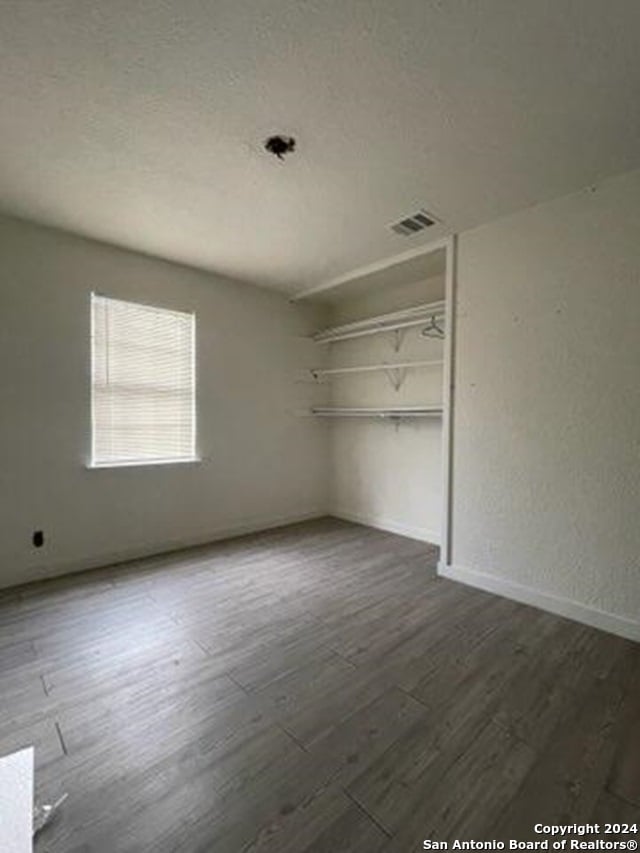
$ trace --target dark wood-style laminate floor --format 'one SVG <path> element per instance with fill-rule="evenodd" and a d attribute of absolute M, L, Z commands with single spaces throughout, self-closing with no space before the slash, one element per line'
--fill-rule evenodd
<path fill-rule="evenodd" d="M 533 822 L 640 821 L 640 646 L 522 605 L 435 577 L 436 549 L 411 540 L 330 518 L 24 588 L 0 596 L 0 754 L 34 743 L 38 797 L 49 802 L 65 791 L 69 796 L 57 821 L 41 835 L 35 850 L 62 853 L 139 851 L 201 853 L 408 853 L 422 849 L 422 839 L 534 839 Z"/>

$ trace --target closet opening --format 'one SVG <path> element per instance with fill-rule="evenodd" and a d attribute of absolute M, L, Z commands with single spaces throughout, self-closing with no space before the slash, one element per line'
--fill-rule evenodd
<path fill-rule="evenodd" d="M 356 273 L 325 289 L 317 289 L 306 297 L 325 306 L 326 325 L 313 335 L 315 361 L 309 368 L 309 378 L 318 385 L 311 415 L 327 423 L 330 451 L 330 509 L 331 515 L 439 545 L 441 562 L 449 562 L 450 438 L 451 411 L 453 270 L 455 241 L 451 238 L 436 245 Z"/>

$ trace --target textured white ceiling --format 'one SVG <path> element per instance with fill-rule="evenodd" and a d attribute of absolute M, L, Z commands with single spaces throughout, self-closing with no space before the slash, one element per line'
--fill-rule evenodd
<path fill-rule="evenodd" d="M 3 0 L 0 63 L 0 209 L 125 246 L 293 292 L 307 288 L 372 262 L 640 165 L 640 1 L 632 0 L 229 0 Z M 385 225 L 422 206 L 431 210 L 446 223 L 409 240 L 389 233 Z M 296 135 L 299 150 L 283 164 L 262 152 L 261 141 L 274 130 Z"/>

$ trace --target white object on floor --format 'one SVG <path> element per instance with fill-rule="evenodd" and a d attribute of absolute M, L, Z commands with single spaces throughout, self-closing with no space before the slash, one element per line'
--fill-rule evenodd
<path fill-rule="evenodd" d="M 33 833 L 34 837 L 41 830 L 52 820 L 60 807 L 66 800 L 68 795 L 65 793 L 53 804 L 35 805 L 33 817 Z"/>
<path fill-rule="evenodd" d="M 0 850 L 4 853 L 32 853 L 34 778 L 34 749 L 31 747 L 0 758 Z"/>

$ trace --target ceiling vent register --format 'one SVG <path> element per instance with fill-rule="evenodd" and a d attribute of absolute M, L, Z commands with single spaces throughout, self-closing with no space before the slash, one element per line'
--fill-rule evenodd
<path fill-rule="evenodd" d="M 436 224 L 438 220 L 430 213 L 423 209 L 390 225 L 389 228 L 395 233 L 400 235 L 409 237 L 419 232 Z"/>

